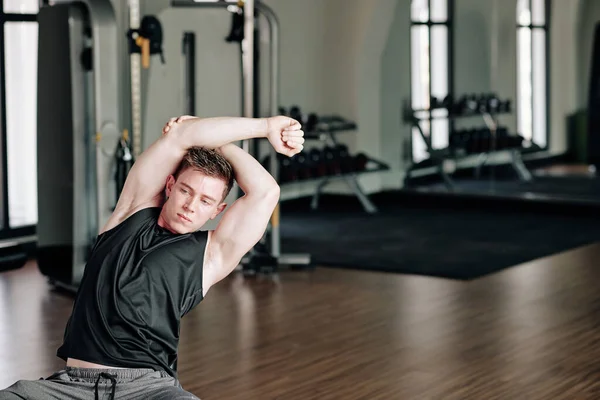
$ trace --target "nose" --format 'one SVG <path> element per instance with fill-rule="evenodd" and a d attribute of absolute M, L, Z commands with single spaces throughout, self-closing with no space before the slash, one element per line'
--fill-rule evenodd
<path fill-rule="evenodd" d="M 190 200 L 184 204 L 184 209 L 189 212 L 192 213 L 196 212 L 194 210 L 195 199 L 192 199 Z"/>

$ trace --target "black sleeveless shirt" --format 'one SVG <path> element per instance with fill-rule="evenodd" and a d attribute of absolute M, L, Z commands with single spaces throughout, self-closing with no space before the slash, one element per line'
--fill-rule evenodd
<path fill-rule="evenodd" d="M 66 327 L 63 344 L 56 353 L 62 359 L 72 358 L 113 367 L 138 368 L 148 368 L 165 371 L 172 375 L 176 375 L 173 365 L 176 360 L 179 337 L 180 319 L 203 299 L 202 282 L 203 263 L 208 231 L 200 231 L 188 234 L 175 234 L 157 225 L 160 208 L 146 208 L 135 213 L 117 226 L 99 235 L 94 245 L 78 290 L 72 313 Z"/>

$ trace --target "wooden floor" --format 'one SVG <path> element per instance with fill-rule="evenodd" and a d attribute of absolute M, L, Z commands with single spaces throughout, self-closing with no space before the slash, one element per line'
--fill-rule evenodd
<path fill-rule="evenodd" d="M 233 276 L 212 289 L 205 301 L 183 320 L 179 377 L 184 387 L 203 399 L 462 399 L 600 399 L 600 243 L 532 262 L 471 282 L 462 282 L 422 277 L 320 268 L 313 272 L 283 272 L 278 282 Z M 37 379 L 63 367 L 62 361 L 55 357 L 72 304 L 72 298 L 51 291 L 34 263 L 21 269 L 0 274 L 0 389 L 19 379 Z"/>

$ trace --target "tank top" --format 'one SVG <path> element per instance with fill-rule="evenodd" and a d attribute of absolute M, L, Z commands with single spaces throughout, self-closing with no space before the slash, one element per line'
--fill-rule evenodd
<path fill-rule="evenodd" d="M 165 371 L 175 377 L 181 318 L 203 300 L 202 281 L 203 262 L 208 231 L 199 231 L 187 234 L 175 234 L 157 225 L 161 208 L 146 208 L 135 213 L 117 226 L 99 235 L 94 244 L 85 269 L 65 331 L 63 345 L 57 350 L 57 356 L 65 360 L 72 358 L 108 366 L 127 368 L 148 368 Z"/>

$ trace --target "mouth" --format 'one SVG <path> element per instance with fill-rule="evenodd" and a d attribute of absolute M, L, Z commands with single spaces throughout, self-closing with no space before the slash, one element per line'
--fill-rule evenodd
<path fill-rule="evenodd" d="M 188 218 L 183 215 L 178 213 L 177 215 L 181 221 L 187 222 L 191 223 L 192 221 Z"/>

